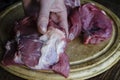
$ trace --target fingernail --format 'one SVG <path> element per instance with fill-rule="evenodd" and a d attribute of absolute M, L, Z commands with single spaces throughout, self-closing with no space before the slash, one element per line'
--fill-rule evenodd
<path fill-rule="evenodd" d="M 47 29 L 47 26 L 44 24 L 42 24 L 38 26 L 39 32 L 43 34 L 46 33 Z"/>
<path fill-rule="evenodd" d="M 42 27 L 42 32 L 45 33 L 46 33 L 47 29 L 44 27 Z"/>

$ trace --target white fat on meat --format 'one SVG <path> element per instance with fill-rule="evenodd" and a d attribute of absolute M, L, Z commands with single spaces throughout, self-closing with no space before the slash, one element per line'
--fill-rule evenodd
<path fill-rule="evenodd" d="M 21 64 L 19 63 L 23 64 L 22 59 L 21 61 L 22 57 L 21 55 L 18 51 L 18 53 L 15 53 L 14 60 L 15 62 Z"/>
<path fill-rule="evenodd" d="M 64 52 L 66 45 L 66 41 L 64 40 L 65 38 L 65 33 L 61 31 L 58 29 L 54 28 L 50 28 L 47 33 L 40 37 L 40 42 L 42 40 L 44 44 L 43 45 L 41 49 L 41 57 L 40 57 L 38 65 L 37 65 L 33 67 L 30 68 L 35 69 L 49 69 L 50 66 L 58 62 L 59 60 L 59 55 L 63 53 L 64 53 Z"/>
<path fill-rule="evenodd" d="M 80 6 L 80 0 L 63 0 L 65 1 L 65 5 L 73 8 Z"/>

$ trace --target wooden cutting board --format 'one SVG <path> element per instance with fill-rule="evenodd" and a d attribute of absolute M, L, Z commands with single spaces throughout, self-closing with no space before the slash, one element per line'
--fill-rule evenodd
<path fill-rule="evenodd" d="M 120 58 L 120 50 L 118 50 L 120 46 L 120 21 L 116 15 L 108 9 L 101 5 L 95 2 L 88 0 L 82 0 L 82 4 L 89 2 L 93 3 L 101 9 L 105 11 L 110 18 L 114 21 L 112 37 L 110 39 L 103 42 L 97 45 L 84 45 L 80 40 L 82 39 L 78 38 L 77 38 L 71 42 L 70 42 L 66 51 L 66 52 L 69 56 L 70 60 L 70 68 L 71 66 L 70 74 L 68 78 L 64 78 L 64 77 L 54 73 L 55 72 L 42 70 L 37 71 L 31 70 L 23 66 L 8 66 L 8 67 L 1 65 L 4 69 L 20 77 L 27 79 L 40 80 L 40 79 L 45 80 L 67 80 L 71 79 L 75 80 L 86 79 L 97 75 L 105 71 L 113 66 Z M 11 6 L 3 12 L 0 15 L 0 59 L 2 59 L 3 54 L 4 56 L 4 51 L 3 46 L 6 42 L 8 40 L 12 38 L 12 33 L 14 20 L 15 21 L 23 17 L 24 15 L 23 7 L 21 2 L 20 2 Z"/>

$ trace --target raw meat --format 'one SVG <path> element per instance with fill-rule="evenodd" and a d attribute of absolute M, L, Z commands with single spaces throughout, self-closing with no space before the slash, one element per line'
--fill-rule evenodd
<path fill-rule="evenodd" d="M 50 15 L 50 19 L 49 21 L 48 28 L 47 32 L 43 35 L 39 34 L 37 30 L 36 20 L 35 16 L 33 17 L 27 17 L 17 22 L 16 21 L 15 30 L 16 36 L 14 40 L 10 41 L 6 44 L 6 52 L 3 59 L 2 63 L 5 65 L 24 65 L 32 69 L 39 70 L 43 69 L 48 70 L 53 70 L 53 71 L 62 75 L 65 77 L 68 77 L 69 73 L 70 66 L 69 65 L 69 60 L 67 55 L 65 52 L 66 47 L 68 42 L 66 37 L 65 30 L 61 27 L 60 27 L 58 22 L 56 21 L 54 16 Z M 66 4 L 69 6 L 73 6 L 68 14 L 69 30 L 69 37 L 68 35 L 69 40 L 72 40 L 81 35 L 83 38 L 84 44 L 96 44 L 101 42 L 111 37 L 112 33 L 112 24 L 113 24 L 110 18 L 108 18 L 105 12 L 101 10 L 93 4 L 89 3 L 85 4 L 81 6 L 80 7 L 79 4 L 73 2 L 72 4 Z M 68 1 L 76 1 L 74 0 L 65 0 Z M 79 6 L 79 7 L 75 7 L 75 6 Z"/>
<path fill-rule="evenodd" d="M 32 69 L 40 70 L 42 69 L 46 70 L 44 69 L 50 70 L 50 69 L 61 74 L 66 77 L 68 76 L 69 72 L 69 64 L 68 57 L 65 53 L 65 49 L 67 44 L 66 39 L 65 33 L 62 30 L 58 29 L 58 26 L 51 22 L 50 24 L 49 22 L 49 27 L 47 33 L 43 35 L 40 36 L 39 33 L 37 33 L 36 23 L 33 22 L 36 22 L 34 18 L 32 17 L 28 17 L 26 18 L 25 18 L 16 23 L 15 29 L 16 35 L 16 39 L 14 41 L 18 44 L 14 44 L 13 42 L 10 46 L 10 44 L 9 42 L 9 46 L 7 43 L 7 51 L 2 62 L 5 65 L 14 65 L 18 64 L 20 65 L 24 65 Z M 61 61 L 61 56 L 66 58 L 68 59 L 62 59 Z M 56 68 L 60 68 L 59 69 L 57 72 Z M 10 54 L 11 56 L 12 57 L 8 58 Z M 60 64 L 59 66 L 55 66 L 58 64 Z M 64 69 L 65 69 L 65 71 L 61 71 Z M 18 47 L 14 49 L 14 47 Z M 14 45 L 12 46 L 11 46 L 12 44 Z"/>
<path fill-rule="evenodd" d="M 89 3 L 88 3 L 86 4 L 85 4 L 80 7 L 74 8 L 69 15 L 69 28 L 70 26 L 69 33 L 69 40 L 73 40 L 74 39 L 80 35 L 83 36 L 83 40 L 84 44 L 97 44 L 105 40 L 110 38 L 112 34 L 112 25 L 113 23 L 111 19 L 107 16 L 105 12 L 101 10 L 93 4 Z M 83 34 L 80 34 L 81 33 Z"/>
<path fill-rule="evenodd" d="M 36 66 L 32 68 L 34 69 L 48 69 L 51 65 L 52 63 L 52 65 L 58 62 L 59 60 L 59 55 L 63 53 L 64 53 L 66 45 L 65 36 L 65 34 L 61 31 L 58 29 L 50 27 L 46 34 L 44 34 L 44 35 L 40 37 L 40 39 L 43 43 L 43 45 L 41 49 L 41 54 L 42 54 L 39 60 L 39 64 Z"/>
<path fill-rule="evenodd" d="M 16 62 L 15 64 L 14 57 L 17 51 L 17 42 L 13 40 L 12 41 L 8 41 L 5 47 L 6 47 L 6 51 L 4 56 L 3 59 L 2 63 L 5 65 L 12 65 L 10 64 L 14 65 L 18 65 L 17 64 Z"/>
<path fill-rule="evenodd" d="M 69 16 L 69 28 L 70 26 L 69 33 L 69 37 L 68 35 L 69 40 L 72 40 L 79 36 L 82 30 L 82 25 L 80 16 L 80 12 L 79 7 L 75 7 L 77 8 L 74 8 L 71 12 Z"/>
<path fill-rule="evenodd" d="M 53 67 L 52 65 L 52 70 L 53 70 L 58 73 L 64 75 L 62 76 L 68 77 L 69 73 L 68 75 L 70 67 L 71 66 L 67 66 L 69 65 L 69 61 L 68 57 L 65 53 L 61 53 L 63 54 L 60 54 L 59 62 L 54 65 Z"/>
<path fill-rule="evenodd" d="M 16 22 L 15 29 L 16 36 L 14 40 L 13 40 L 17 45 L 13 47 L 17 50 L 13 52 L 12 47 L 13 46 L 7 45 L 9 48 L 12 48 L 10 49 L 6 48 L 7 51 L 5 57 L 9 56 L 7 55 L 10 54 L 14 55 L 11 58 L 11 60 L 14 60 L 11 62 L 15 62 L 12 64 L 21 64 L 21 63 L 26 65 L 27 66 L 33 66 L 37 64 L 40 56 L 40 51 L 37 50 L 42 47 L 42 42 L 36 42 L 34 41 L 39 39 L 39 36 L 37 32 L 37 28 L 33 25 L 36 25 L 33 17 L 28 17 L 24 18 L 25 19 L 18 21 L 20 22 Z M 8 63 L 10 63 L 9 61 L 7 62 L 5 61 L 9 58 L 7 58 L 3 60 L 3 64 L 8 65 L 6 64 L 13 65 Z M 8 43 L 10 43 L 9 41 Z M 9 49 L 9 53 L 8 51 Z M 10 52 L 11 50 L 11 53 Z"/>
<path fill-rule="evenodd" d="M 80 7 L 80 0 L 64 0 L 66 8 L 67 8 L 67 13 L 70 14 L 72 12 L 74 8 L 79 7 Z"/>
<path fill-rule="evenodd" d="M 80 17 L 81 15 L 82 26 L 82 30 L 83 34 L 84 44 L 96 44 L 101 42 L 111 37 L 112 31 L 112 20 L 109 18 L 107 16 L 105 12 L 101 10 L 93 4 L 89 3 L 86 4 L 81 7 L 81 11 L 80 9 L 81 14 Z"/>
<path fill-rule="evenodd" d="M 19 43 L 18 43 L 18 55 L 17 56 L 15 56 L 16 59 L 14 59 L 16 63 L 19 63 L 19 62 L 17 62 L 17 60 L 19 57 L 23 63 L 22 60 L 25 65 L 29 67 L 31 67 L 31 66 L 33 67 L 38 64 L 38 62 L 41 55 L 41 49 L 43 45 L 42 41 L 39 40 L 39 37 L 35 35 L 23 36 L 23 37 L 20 37 Z M 17 59 L 16 57 L 18 57 Z"/>

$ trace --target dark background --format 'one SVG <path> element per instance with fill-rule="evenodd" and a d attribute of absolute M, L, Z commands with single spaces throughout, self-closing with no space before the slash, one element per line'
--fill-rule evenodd
<path fill-rule="evenodd" d="M 120 61 L 110 69 L 107 71 L 97 76 L 87 80 L 120 80 Z M 119 17 L 120 17 L 120 0 L 93 0 L 102 4 L 111 10 Z M 9 73 L 1 68 L 0 69 L 0 80 L 25 80 Z M 21 0 L 0 0 L 0 12 L 4 10 L 4 9 L 10 5 L 11 5 L 16 2 Z"/>

